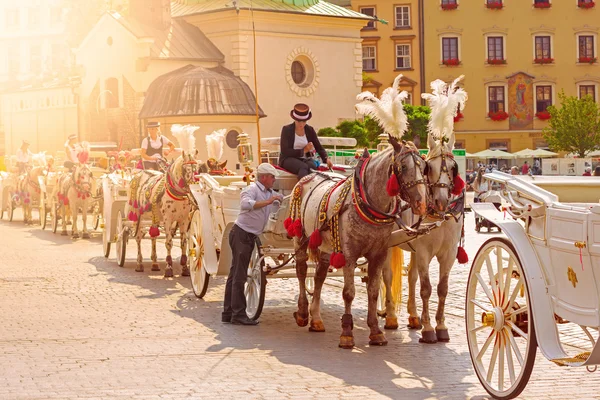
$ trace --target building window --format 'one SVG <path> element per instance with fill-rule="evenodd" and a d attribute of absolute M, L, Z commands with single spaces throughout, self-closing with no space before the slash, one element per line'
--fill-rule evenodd
<path fill-rule="evenodd" d="M 28 20 L 29 18 L 28 25 L 29 27 L 34 29 L 38 27 L 40 23 L 40 12 L 39 8 L 30 8 L 28 11 Z"/>
<path fill-rule="evenodd" d="M 117 78 L 110 78 L 105 81 L 105 87 L 106 93 L 105 100 L 106 108 L 119 108 L 119 83 Z"/>
<path fill-rule="evenodd" d="M 534 0 L 534 6 L 550 6 L 550 0 Z"/>
<path fill-rule="evenodd" d="M 55 43 L 51 45 L 51 59 L 49 69 L 57 71 L 66 67 L 67 63 L 67 53 L 66 49 L 64 45 Z"/>
<path fill-rule="evenodd" d="M 458 60 L 458 38 L 442 38 L 442 61 L 446 62 L 450 60 Z"/>
<path fill-rule="evenodd" d="M 291 73 L 293 81 L 298 85 L 300 85 L 305 81 L 306 77 L 306 72 L 303 64 L 299 61 L 294 61 L 291 66 Z"/>
<path fill-rule="evenodd" d="M 552 86 L 536 86 L 536 112 L 538 113 L 546 111 L 549 106 L 552 105 Z"/>
<path fill-rule="evenodd" d="M 7 29 L 15 29 L 19 27 L 19 9 L 6 9 L 5 12 L 5 25 Z"/>
<path fill-rule="evenodd" d="M 395 9 L 395 27 L 400 28 L 405 28 L 410 27 L 410 6 L 396 6 Z"/>
<path fill-rule="evenodd" d="M 7 57 L 8 65 L 7 67 L 9 76 L 13 77 L 19 73 L 20 67 L 20 63 L 19 46 L 16 44 L 12 44 L 8 49 L 8 55 Z"/>
<path fill-rule="evenodd" d="M 373 17 L 376 15 L 376 11 L 375 7 L 361 7 L 360 9 L 359 7 L 359 12 L 365 15 L 367 15 Z M 369 21 L 365 27 L 365 29 L 375 29 L 376 27 L 374 19 L 373 21 Z"/>
<path fill-rule="evenodd" d="M 363 64 L 363 71 L 373 71 L 377 70 L 376 55 L 376 46 L 363 46 L 362 50 Z"/>
<path fill-rule="evenodd" d="M 51 16 L 50 20 L 52 25 L 59 24 L 61 21 L 62 23 L 62 9 L 59 7 L 55 7 L 51 8 Z"/>
<path fill-rule="evenodd" d="M 488 60 L 496 61 L 500 61 L 504 60 L 503 47 L 503 37 L 487 37 L 488 51 Z"/>
<path fill-rule="evenodd" d="M 579 59 L 594 59 L 594 36 L 588 35 L 582 35 L 578 37 Z"/>
<path fill-rule="evenodd" d="M 40 73 L 41 71 L 42 66 L 41 59 L 41 46 L 37 45 L 35 45 L 30 47 L 30 69 L 32 73 Z"/>
<path fill-rule="evenodd" d="M 549 59 L 552 57 L 551 50 L 551 36 L 535 36 L 535 58 L 540 60 Z"/>
<path fill-rule="evenodd" d="M 236 149 L 238 145 L 238 139 L 239 133 L 237 130 L 233 129 L 229 130 L 225 137 L 225 140 L 228 147 L 232 149 Z"/>
<path fill-rule="evenodd" d="M 441 0 L 441 4 L 442 8 L 454 8 L 458 5 L 457 0 Z"/>
<path fill-rule="evenodd" d="M 411 68 L 411 48 L 409 44 L 396 44 L 396 69 L 407 69 Z"/>
<path fill-rule="evenodd" d="M 488 141 L 488 148 L 491 150 L 495 150 L 510 151 L 510 140 L 506 139 L 494 139 Z"/>
<path fill-rule="evenodd" d="M 582 99 L 587 96 L 591 96 L 595 103 L 596 99 L 595 98 L 595 85 L 580 85 L 579 88 L 579 98 Z"/>
<path fill-rule="evenodd" d="M 488 99 L 489 97 L 488 105 L 490 113 L 497 113 L 505 110 L 505 101 L 504 103 L 505 95 L 505 90 L 504 86 L 490 86 L 488 89 L 489 94 Z"/>
<path fill-rule="evenodd" d="M 412 105 L 413 103 L 413 97 L 412 92 L 408 92 L 408 95 L 404 103 L 405 104 Z"/>

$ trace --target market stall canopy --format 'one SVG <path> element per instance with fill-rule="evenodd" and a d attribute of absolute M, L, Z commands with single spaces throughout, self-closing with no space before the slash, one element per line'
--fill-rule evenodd
<path fill-rule="evenodd" d="M 553 152 L 542 149 L 530 150 L 532 149 L 527 148 L 520 151 L 514 153 L 512 154 L 520 158 L 548 158 L 557 156 L 559 154 Z"/>
<path fill-rule="evenodd" d="M 468 159 L 472 159 L 477 158 L 474 154 L 466 152 L 465 155 L 466 158 Z"/>
<path fill-rule="evenodd" d="M 473 158 L 480 159 L 487 159 L 491 158 L 502 159 L 513 159 L 516 157 L 512 154 L 501 150 L 492 150 L 488 149 L 472 154 Z"/>
<path fill-rule="evenodd" d="M 180 116 L 225 115 L 256 115 L 255 97 L 249 86 L 231 71 L 224 67 L 206 68 L 192 65 L 188 65 L 156 78 L 149 86 L 143 106 L 139 114 L 139 119 Z M 266 116 L 259 106 L 259 117 Z"/>

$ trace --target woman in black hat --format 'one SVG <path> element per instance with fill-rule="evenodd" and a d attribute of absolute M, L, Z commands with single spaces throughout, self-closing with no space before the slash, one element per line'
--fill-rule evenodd
<path fill-rule="evenodd" d="M 311 119 L 312 113 L 308 105 L 300 103 L 295 105 L 289 116 L 295 121 L 289 125 L 285 125 L 282 129 L 280 144 L 280 149 L 279 166 L 292 173 L 297 174 L 299 179 L 309 174 L 311 169 L 316 169 L 317 165 L 314 159 L 315 151 L 318 153 L 322 161 L 332 168 L 333 164 L 318 139 L 316 132 L 312 126 L 307 125 L 307 121 Z"/>
<path fill-rule="evenodd" d="M 164 152 L 165 157 L 170 151 L 174 151 L 175 147 L 173 143 L 167 138 L 160 134 L 160 122 L 147 122 L 148 137 L 144 138 L 141 144 L 141 154 L 144 169 L 159 170 L 158 161 L 159 159 L 163 158 L 163 147 L 168 144 L 169 150 Z"/>

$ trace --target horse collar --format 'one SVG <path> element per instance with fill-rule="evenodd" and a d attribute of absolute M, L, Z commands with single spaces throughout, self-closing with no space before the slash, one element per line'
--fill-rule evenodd
<path fill-rule="evenodd" d="M 355 170 L 354 177 L 352 181 L 352 202 L 359 216 L 366 222 L 376 225 L 380 225 L 393 223 L 398 213 L 399 205 L 400 202 L 396 200 L 392 213 L 390 214 L 378 210 L 371 205 L 365 190 L 364 189 L 364 173 L 369 162 L 370 158 L 368 158 L 359 160 L 359 164 Z"/>
<path fill-rule="evenodd" d="M 167 193 L 173 200 L 180 201 L 187 199 L 187 192 L 178 190 L 176 189 L 180 186 L 175 186 L 175 185 L 172 181 L 172 179 L 170 173 L 167 173 L 166 176 L 167 185 L 165 185 L 165 188 Z M 181 188 L 179 189 L 183 189 L 185 188 Z"/>

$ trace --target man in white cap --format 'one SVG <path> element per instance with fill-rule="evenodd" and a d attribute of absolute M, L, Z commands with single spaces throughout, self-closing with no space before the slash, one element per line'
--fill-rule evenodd
<path fill-rule="evenodd" d="M 247 271 L 254 248 L 257 242 L 258 235 L 262 233 L 268 221 L 269 214 L 277 210 L 283 197 L 272 190 L 275 180 L 279 173 L 271 164 L 263 163 L 258 166 L 256 181 L 244 189 L 241 194 L 240 212 L 229 235 L 229 241 L 233 258 L 225 289 L 224 304 L 224 310 L 222 314 L 222 322 L 228 322 L 239 325 L 257 325 L 258 321 L 249 319 L 246 313 L 246 301 L 244 291 L 244 286 L 247 280 Z"/>

